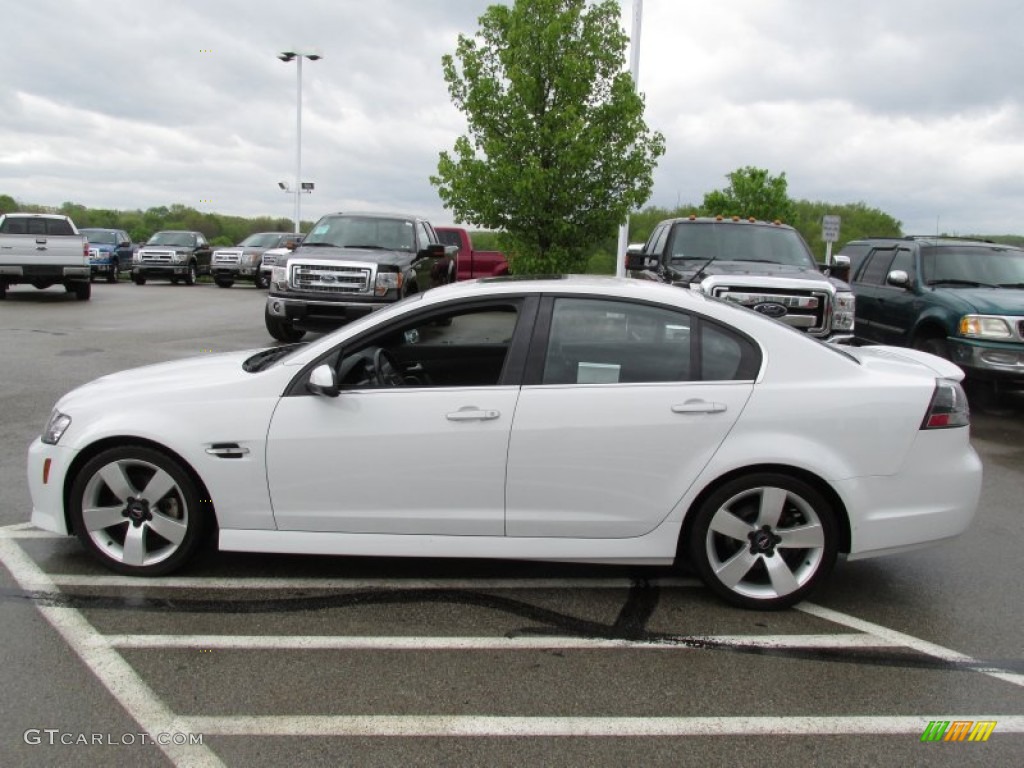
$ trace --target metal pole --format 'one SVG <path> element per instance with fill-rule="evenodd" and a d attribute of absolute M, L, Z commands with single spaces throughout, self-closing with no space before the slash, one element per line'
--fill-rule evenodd
<path fill-rule="evenodd" d="M 304 56 L 300 53 L 297 57 L 297 121 L 296 144 L 296 166 L 295 189 L 295 210 L 294 231 L 297 235 L 301 230 L 300 220 L 301 182 L 301 124 L 302 102 L 302 64 Z"/>
<path fill-rule="evenodd" d="M 638 90 L 639 66 L 639 53 L 643 7 L 643 0 L 633 0 L 633 16 L 630 43 L 630 71 L 634 84 L 634 88 Z M 616 276 L 625 277 L 625 258 L 629 236 L 629 218 L 628 213 L 626 219 L 619 229 L 618 245 L 616 261 Z"/>

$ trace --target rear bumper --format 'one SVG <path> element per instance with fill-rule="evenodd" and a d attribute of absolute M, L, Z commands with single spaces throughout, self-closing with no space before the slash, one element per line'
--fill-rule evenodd
<path fill-rule="evenodd" d="M 88 265 L 0 265 L 0 277 L 8 283 L 31 282 L 40 280 L 56 282 L 89 280 L 92 268 Z"/>

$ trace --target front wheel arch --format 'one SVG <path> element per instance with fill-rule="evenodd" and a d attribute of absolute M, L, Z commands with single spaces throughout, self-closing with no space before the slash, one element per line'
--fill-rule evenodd
<path fill-rule="evenodd" d="M 683 522 L 677 547 L 677 562 L 680 557 L 685 557 L 696 513 L 707 499 L 721 487 L 739 477 L 750 474 L 771 473 L 787 475 L 810 485 L 830 503 L 837 516 L 840 553 L 849 553 L 852 543 L 852 534 L 848 512 L 842 500 L 832 487 L 818 475 L 806 470 L 786 465 L 768 464 L 760 464 L 735 469 L 709 482 L 688 507 Z"/>
<path fill-rule="evenodd" d="M 65 481 L 62 489 L 63 509 L 66 528 L 70 535 L 74 535 L 70 514 L 70 491 L 75 479 L 85 464 L 104 451 L 113 447 L 134 446 L 146 448 L 160 452 L 179 463 L 194 484 L 200 495 L 200 511 L 206 516 L 207 536 L 219 528 L 217 521 L 215 509 L 211 495 L 201 478 L 189 462 L 180 455 L 161 444 L 141 437 L 125 436 L 104 438 L 86 447 L 76 455 L 65 474 Z"/>

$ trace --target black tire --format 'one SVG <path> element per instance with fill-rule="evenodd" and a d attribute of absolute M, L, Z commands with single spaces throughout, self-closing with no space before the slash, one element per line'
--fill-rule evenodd
<path fill-rule="evenodd" d="M 303 338 L 306 332 L 296 328 L 290 321 L 275 317 L 265 310 L 265 324 L 268 331 L 272 337 L 279 341 L 290 343 L 298 342 Z"/>
<path fill-rule="evenodd" d="M 262 271 L 258 271 L 254 278 L 254 284 L 257 289 L 265 289 L 269 288 L 269 279 Z"/>
<path fill-rule="evenodd" d="M 3 281 L 0 281 L 0 300 L 6 299 L 6 294 L 8 287 L 7 283 Z"/>
<path fill-rule="evenodd" d="M 189 262 L 188 271 L 184 278 L 185 285 L 191 286 L 196 284 L 198 275 L 197 274 L 197 268 L 195 262 Z"/>
<path fill-rule="evenodd" d="M 141 275 L 132 275 L 132 279 L 135 284 L 141 286 L 146 284 L 146 278 Z"/>
<path fill-rule="evenodd" d="M 929 353 L 948 360 L 950 358 L 948 346 L 946 339 L 940 336 L 934 335 L 916 338 L 913 343 L 913 348 L 922 351 Z"/>
<path fill-rule="evenodd" d="M 776 610 L 786 608 L 802 600 L 825 579 L 833 567 L 838 551 L 837 513 L 823 495 L 806 482 L 781 473 L 760 472 L 732 479 L 711 493 L 696 511 L 688 543 L 691 564 L 708 587 L 724 600 L 741 607 L 762 610 Z"/>
<path fill-rule="evenodd" d="M 206 524 L 196 484 L 178 461 L 159 451 L 145 447 L 128 445 L 108 449 L 88 461 L 77 474 L 70 488 L 69 509 L 73 530 L 86 549 L 106 567 L 118 573 L 142 576 L 157 576 L 169 573 L 182 566 L 192 555 L 201 541 Z"/>
<path fill-rule="evenodd" d="M 91 296 L 91 282 L 82 282 L 80 283 L 76 283 L 68 287 L 74 292 L 76 300 L 82 301 L 89 300 Z"/>
<path fill-rule="evenodd" d="M 230 288 L 234 285 L 234 280 L 230 278 L 217 276 L 213 279 L 216 285 L 221 288 Z"/>
<path fill-rule="evenodd" d="M 109 271 L 107 275 L 107 283 L 114 283 L 118 282 L 120 275 L 120 269 L 118 260 L 114 259 L 111 263 Z"/>

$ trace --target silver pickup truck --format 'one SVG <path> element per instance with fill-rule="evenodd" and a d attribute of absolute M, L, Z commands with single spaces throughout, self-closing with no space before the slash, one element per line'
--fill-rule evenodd
<path fill-rule="evenodd" d="M 61 284 L 79 300 L 88 300 L 91 296 L 89 249 L 89 243 L 67 216 L 51 214 L 21 213 L 0 214 L 0 299 L 5 298 L 8 286 L 19 284 L 30 284 L 39 289 Z"/>
<path fill-rule="evenodd" d="M 822 340 L 845 343 L 853 339 L 855 300 L 848 284 L 831 274 L 849 266 L 849 258 L 837 257 L 831 268 L 818 266 L 810 249 L 797 230 L 784 224 L 732 217 L 703 217 L 692 216 L 665 220 L 658 224 L 644 245 L 631 246 L 627 252 L 626 267 L 636 277 L 659 280 L 740 304 Z"/>

